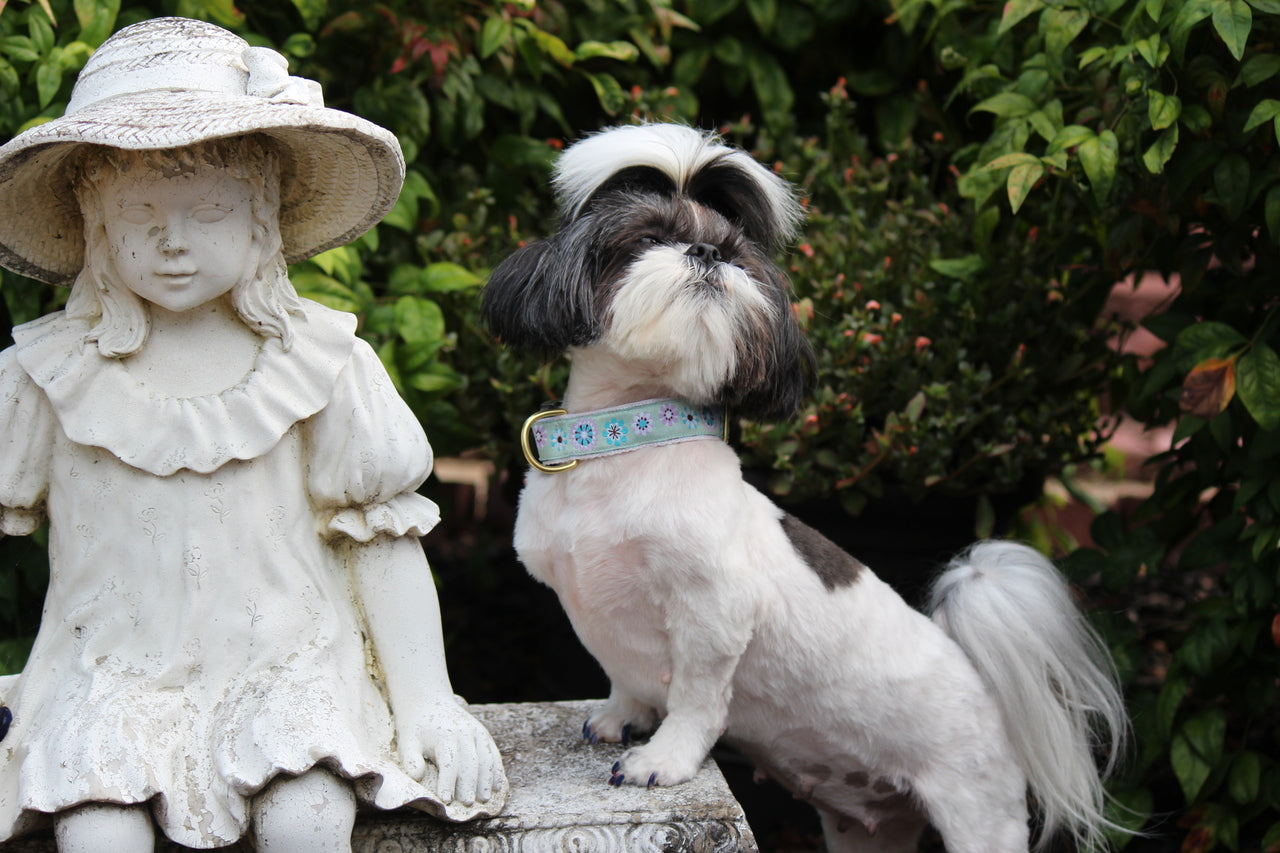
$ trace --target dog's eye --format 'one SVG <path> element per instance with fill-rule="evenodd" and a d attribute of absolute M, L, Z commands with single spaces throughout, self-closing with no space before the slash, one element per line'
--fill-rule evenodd
<path fill-rule="evenodd" d="M 637 239 L 637 243 L 641 248 L 646 249 L 663 244 L 663 241 L 651 235 L 643 235 Z"/>

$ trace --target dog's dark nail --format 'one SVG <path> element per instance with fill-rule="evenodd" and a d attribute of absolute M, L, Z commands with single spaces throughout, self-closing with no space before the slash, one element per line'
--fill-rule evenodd
<path fill-rule="evenodd" d="M 589 723 L 589 719 L 584 720 L 582 727 L 582 735 L 583 739 L 589 739 L 590 735 Z"/>
<path fill-rule="evenodd" d="M 657 773 L 655 772 L 650 775 L 646 787 L 650 788 L 654 787 L 657 781 Z"/>
<path fill-rule="evenodd" d="M 6 706 L 0 706 L 0 741 L 3 741 L 9 731 L 13 718 L 12 711 Z"/>
<path fill-rule="evenodd" d="M 615 762 L 611 769 L 612 774 L 616 775 L 620 769 L 620 761 Z"/>

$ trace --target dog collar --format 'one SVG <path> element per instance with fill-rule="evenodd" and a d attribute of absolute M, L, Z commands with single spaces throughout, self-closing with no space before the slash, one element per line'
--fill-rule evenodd
<path fill-rule="evenodd" d="M 665 444 L 708 438 L 727 440 L 727 417 L 723 407 L 701 406 L 677 399 L 661 398 L 594 411 L 571 413 L 562 408 L 550 408 L 534 414 L 526 420 L 521 431 L 521 445 L 526 459 L 533 468 L 548 473 L 570 470 L 580 461 L 629 451 L 643 446 Z"/>

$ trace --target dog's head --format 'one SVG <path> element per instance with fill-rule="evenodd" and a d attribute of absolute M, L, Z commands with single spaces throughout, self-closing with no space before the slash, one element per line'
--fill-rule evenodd
<path fill-rule="evenodd" d="M 549 238 L 524 246 L 498 265 L 485 289 L 482 310 L 486 323 L 509 346 L 553 355 L 571 348 L 604 347 L 621 360 L 669 380 L 671 394 L 698 402 L 732 404 L 743 416 L 768 420 L 790 416 L 802 401 L 814 354 L 793 316 L 788 281 L 770 258 L 795 236 L 803 214 L 790 185 L 742 151 L 724 145 L 713 136 L 680 125 L 643 125 L 615 128 L 587 138 L 565 150 L 553 178 L 561 213 L 560 229 Z"/>

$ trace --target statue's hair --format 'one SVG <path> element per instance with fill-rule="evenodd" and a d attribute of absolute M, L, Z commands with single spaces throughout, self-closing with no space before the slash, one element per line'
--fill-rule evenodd
<path fill-rule="evenodd" d="M 230 293 L 234 308 L 244 323 L 262 337 L 277 337 L 286 351 L 293 345 L 290 314 L 300 310 L 299 298 L 287 275 L 278 223 L 280 196 L 280 158 L 270 140 L 258 134 L 207 141 L 183 148 L 138 151 L 88 145 L 72 166 L 72 180 L 85 224 L 85 263 L 72 288 L 66 307 L 67 315 L 95 322 L 85 342 L 96 342 L 102 356 L 116 359 L 136 353 L 144 344 L 151 324 L 147 303 L 120 281 L 109 255 L 101 191 L 108 180 L 138 168 L 170 176 L 221 171 L 250 185 L 253 236 L 260 249 L 258 266 L 235 284 Z"/>

